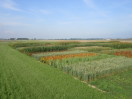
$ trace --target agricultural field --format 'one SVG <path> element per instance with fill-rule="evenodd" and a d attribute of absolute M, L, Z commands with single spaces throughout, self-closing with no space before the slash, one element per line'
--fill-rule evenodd
<path fill-rule="evenodd" d="M 49 41 L 29 41 L 19 42 L 0 42 L 0 61 L 1 59 L 0 68 L 1 66 L 0 75 L 0 98 L 2 99 L 7 98 L 11 99 L 16 98 L 32 99 L 36 99 L 36 97 L 39 99 L 43 99 L 44 96 L 47 99 L 131 99 L 132 97 L 131 93 L 132 89 L 132 77 L 131 79 L 132 74 L 131 70 L 132 70 L 132 42 L 108 41 L 81 42 L 79 41 L 53 41 L 55 42 Z"/>

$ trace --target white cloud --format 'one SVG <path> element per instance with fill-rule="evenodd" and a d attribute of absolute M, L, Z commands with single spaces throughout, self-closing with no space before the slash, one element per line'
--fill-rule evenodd
<path fill-rule="evenodd" d="M 73 23 L 69 21 L 64 21 L 66 22 L 59 22 L 59 24 L 66 25 Z"/>
<path fill-rule="evenodd" d="M 96 8 L 96 6 L 93 1 L 94 0 L 83 0 L 85 4 L 89 6 L 91 8 Z"/>
<path fill-rule="evenodd" d="M 4 0 L 0 2 L 0 6 L 3 8 L 4 8 L 16 11 L 20 11 L 22 10 L 16 7 L 18 5 L 12 0 Z"/>
<path fill-rule="evenodd" d="M 132 14 L 130 14 L 129 17 L 132 18 Z"/>
<path fill-rule="evenodd" d="M 17 22 L 2 22 L 1 21 L 0 26 L 28 26 L 32 24 L 28 24 Z"/>
<path fill-rule="evenodd" d="M 51 12 L 45 9 L 29 9 L 28 13 L 29 12 L 33 14 L 42 14 L 47 15 L 51 13 Z"/>
<path fill-rule="evenodd" d="M 10 35 L 15 35 L 17 34 L 13 31 L 11 30 L 6 30 L 2 32 L 7 35 L 12 34 Z"/>
<path fill-rule="evenodd" d="M 43 14 L 49 14 L 50 12 L 49 11 L 44 9 L 40 9 L 39 12 Z"/>
<path fill-rule="evenodd" d="M 103 10 L 98 7 L 99 6 L 95 4 L 94 1 L 95 0 L 83 0 L 83 1 L 87 6 L 93 10 L 91 13 L 91 15 L 96 16 L 108 17 L 107 16 L 108 11 Z"/>

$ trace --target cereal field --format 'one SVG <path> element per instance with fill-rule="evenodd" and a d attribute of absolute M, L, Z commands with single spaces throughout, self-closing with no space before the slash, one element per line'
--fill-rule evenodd
<path fill-rule="evenodd" d="M 132 60 L 132 43 L 126 43 L 118 41 L 102 42 L 89 42 L 69 41 L 59 41 L 61 42 L 39 43 L 17 43 L 12 45 L 12 47 L 17 48 L 22 52 L 33 57 L 42 62 L 52 66 L 61 70 L 83 81 L 87 81 L 86 82 L 103 77 L 117 73 L 124 70 L 124 69 L 128 69 L 131 68 Z M 107 51 L 107 53 L 103 53 L 106 51 Z M 48 47 L 47 45 L 48 43 Z"/>

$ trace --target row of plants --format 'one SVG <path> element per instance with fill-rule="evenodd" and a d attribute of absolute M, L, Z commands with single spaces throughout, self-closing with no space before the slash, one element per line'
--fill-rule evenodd
<path fill-rule="evenodd" d="M 57 59 L 55 60 L 51 59 L 47 61 L 44 61 L 44 60 L 40 58 L 40 61 L 44 63 L 46 62 L 48 64 L 55 67 L 60 68 L 66 65 L 70 65 L 76 63 L 83 62 L 87 62 L 97 60 L 109 58 L 116 57 L 118 56 L 103 54 L 96 54 L 95 56 L 91 56 L 79 57 L 74 57 L 64 58 L 60 60 L 61 59 Z"/>
<path fill-rule="evenodd" d="M 44 46 L 40 47 L 42 46 L 38 46 L 27 48 L 21 49 L 22 52 L 30 53 L 37 52 L 49 52 L 56 51 L 69 50 L 67 49 L 76 47 L 85 46 L 98 46 L 96 45 L 101 43 L 96 43 L 98 44 L 94 43 L 96 44 L 89 43 L 85 43 L 87 44 L 77 44 L 63 45 L 58 45 L 48 46 Z"/>
<path fill-rule="evenodd" d="M 79 47 L 87 47 L 96 46 L 101 47 L 103 48 L 98 48 L 88 49 L 88 51 L 93 52 L 98 52 L 102 50 L 106 50 L 102 47 L 108 47 L 105 49 L 109 49 L 112 48 L 117 49 L 132 48 L 132 44 L 131 43 L 127 43 L 113 42 L 78 42 L 80 43 L 76 42 L 57 42 L 53 44 L 44 42 L 33 42 L 35 43 L 31 42 L 33 43 L 18 43 L 12 44 L 12 47 L 17 48 L 19 48 L 17 49 L 23 52 L 29 53 L 40 52 L 46 52 L 59 51 L 66 50 L 70 48 Z"/>
<path fill-rule="evenodd" d="M 77 44 L 81 44 L 81 42 L 77 41 L 66 41 L 62 42 L 58 42 L 57 45 L 72 45 Z"/>
<path fill-rule="evenodd" d="M 93 46 L 103 46 L 111 44 L 111 42 L 85 42 L 87 43 L 74 44 L 69 46 L 76 47 L 80 47 Z"/>
<path fill-rule="evenodd" d="M 60 69 L 65 72 L 70 74 L 80 79 L 81 80 L 88 81 L 93 80 L 97 78 L 101 78 L 100 77 L 108 75 L 116 72 L 121 71 L 124 69 L 131 68 L 132 66 L 132 59 L 124 57 L 119 57 L 119 56 L 117 57 L 111 57 L 103 59 L 97 60 L 93 58 L 93 59 L 91 57 L 91 60 L 93 60 L 95 61 L 91 61 L 90 62 L 90 58 L 80 58 L 77 59 L 77 57 L 74 61 L 74 58 L 71 58 L 70 61 L 67 59 L 57 60 L 53 61 L 55 60 L 50 60 L 48 64 L 50 64 L 50 65 Z M 84 59 L 85 61 L 82 60 Z M 79 60 L 78 62 L 76 61 Z M 45 62 L 44 60 L 43 62 Z"/>
<path fill-rule="evenodd" d="M 39 57 L 52 56 L 61 55 L 72 54 L 83 53 L 87 53 L 87 51 L 76 50 L 73 50 L 69 51 L 62 51 L 56 52 L 52 52 L 38 53 L 32 53 L 32 57 L 36 58 L 37 59 L 41 58 Z"/>
<path fill-rule="evenodd" d="M 72 48 L 76 50 L 81 50 L 91 52 L 98 52 L 106 50 L 112 50 L 113 48 L 108 47 L 96 46 L 90 46 L 86 47 L 78 47 Z"/>
<path fill-rule="evenodd" d="M 128 48 L 132 48 L 132 43 L 128 43 L 118 42 L 86 42 L 88 43 L 77 44 L 79 45 L 75 47 L 91 46 L 96 46 L 109 47 L 116 49 L 123 49 Z"/>
<path fill-rule="evenodd" d="M 16 43 L 12 44 L 12 47 L 16 48 L 23 47 L 29 47 L 36 46 L 40 46 L 44 44 L 40 43 L 31 43 L 27 42 L 29 43 Z"/>
<path fill-rule="evenodd" d="M 15 43 L 9 44 L 14 48 L 19 48 L 24 47 L 22 48 L 27 47 L 31 47 L 35 46 L 33 47 L 38 46 L 48 46 L 53 44 L 49 42 L 18 42 L 20 43 Z"/>
<path fill-rule="evenodd" d="M 84 46 L 100 46 L 113 43 L 114 42 L 76 42 L 72 41 L 74 42 L 58 42 L 54 43 L 50 42 L 22 42 L 24 43 L 21 42 L 12 44 L 12 45 L 14 48 L 23 47 L 30 47 L 35 46 L 48 45 L 53 45 L 56 46 L 54 45 L 60 46 L 58 45 L 62 46 L 66 46 L 77 47 L 81 46 L 79 47 Z"/>
<path fill-rule="evenodd" d="M 132 49 L 132 48 L 129 48 L 125 49 L 112 49 L 99 51 L 100 54 L 105 54 L 114 55 L 114 53 L 118 52 L 127 51 L 131 51 Z"/>
<path fill-rule="evenodd" d="M 66 50 L 70 48 L 70 46 L 45 46 L 39 47 L 41 46 L 37 47 L 34 47 L 22 49 L 21 51 L 27 53 L 41 52 L 48 52 L 59 51 Z"/>
<path fill-rule="evenodd" d="M 105 44 L 101 46 L 114 48 L 116 49 L 119 49 L 132 48 L 132 43 L 124 43 L 118 42 L 120 43 L 117 43 Z"/>
<path fill-rule="evenodd" d="M 132 50 L 128 51 L 119 51 L 114 53 L 114 55 L 119 56 L 125 56 L 131 58 L 132 58 Z"/>
<path fill-rule="evenodd" d="M 65 58 L 69 58 L 80 57 L 93 56 L 97 55 L 94 53 L 79 53 L 77 54 L 70 54 L 62 55 L 50 56 L 42 57 L 41 56 L 40 61 L 47 63 L 52 60 L 61 60 Z"/>

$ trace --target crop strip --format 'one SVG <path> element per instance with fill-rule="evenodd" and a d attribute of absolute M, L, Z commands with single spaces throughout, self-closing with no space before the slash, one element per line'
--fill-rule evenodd
<path fill-rule="evenodd" d="M 52 56 L 42 57 L 41 56 L 40 61 L 45 62 L 47 62 L 51 60 L 61 60 L 65 58 L 78 57 L 92 56 L 95 56 L 97 54 L 93 53 L 80 53 L 78 54 L 72 54 L 62 55 Z"/>
<path fill-rule="evenodd" d="M 120 52 L 115 52 L 114 55 L 119 56 L 125 56 L 131 58 L 132 58 L 132 51 L 118 51 Z"/>

